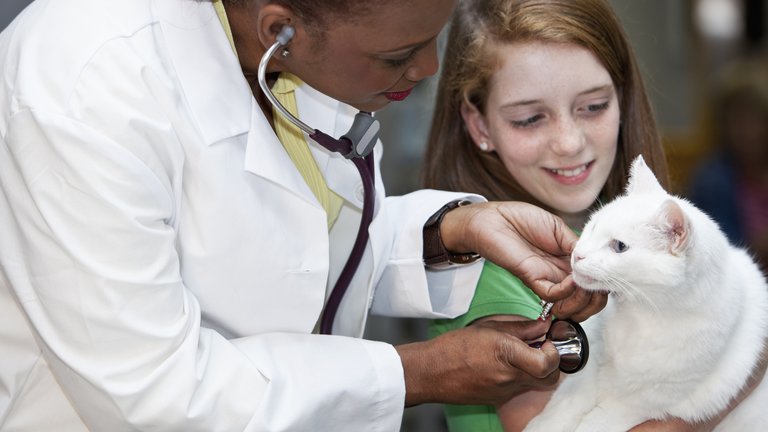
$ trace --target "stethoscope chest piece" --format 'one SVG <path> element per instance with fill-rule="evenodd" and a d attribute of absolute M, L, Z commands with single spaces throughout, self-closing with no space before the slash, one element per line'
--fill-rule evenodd
<path fill-rule="evenodd" d="M 589 346 L 587 336 L 584 330 L 577 322 L 566 319 L 562 320 L 556 318 L 552 323 L 546 338 L 553 343 L 560 356 L 560 361 L 559 370 L 565 373 L 570 374 L 580 371 L 586 364 L 589 356 Z"/>

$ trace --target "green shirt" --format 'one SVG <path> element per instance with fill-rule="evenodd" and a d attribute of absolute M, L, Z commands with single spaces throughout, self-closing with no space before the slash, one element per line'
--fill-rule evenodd
<path fill-rule="evenodd" d="M 485 316 L 501 314 L 510 315 L 519 315 L 532 319 L 537 319 L 541 312 L 540 299 L 516 277 L 506 270 L 486 260 L 476 290 L 474 297 L 467 313 L 454 319 L 433 320 L 430 324 L 430 336 L 434 337 L 448 331 L 464 327 L 476 320 Z M 448 427 L 451 432 L 503 432 L 501 424 L 493 406 L 449 405 L 445 405 L 444 409 Z"/>

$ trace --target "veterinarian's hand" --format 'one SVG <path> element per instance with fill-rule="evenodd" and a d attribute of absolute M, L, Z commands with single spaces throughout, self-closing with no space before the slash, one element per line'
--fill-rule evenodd
<path fill-rule="evenodd" d="M 540 297 L 556 303 L 552 312 L 563 319 L 568 317 L 580 321 L 600 311 L 607 302 L 607 294 L 590 292 L 577 287 L 570 276 L 570 254 L 578 238 L 559 217 L 530 204 L 517 202 L 486 202 L 460 207 L 447 213 L 441 224 L 441 237 L 447 249 L 457 253 L 474 251 L 511 272 L 518 277 Z"/>
<path fill-rule="evenodd" d="M 429 402 L 464 404 L 497 404 L 529 389 L 550 387 L 557 382 L 559 374 L 559 356 L 551 342 L 547 342 L 539 349 L 529 347 L 526 341 L 533 341 L 544 335 L 549 327 L 549 322 L 539 321 L 519 322 L 486 322 L 445 333 L 432 340 L 397 346 L 403 366 L 406 386 L 406 407 Z"/>

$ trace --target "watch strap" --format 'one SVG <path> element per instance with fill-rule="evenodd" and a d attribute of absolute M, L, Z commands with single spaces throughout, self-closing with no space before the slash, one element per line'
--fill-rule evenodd
<path fill-rule="evenodd" d="M 423 256 L 425 266 L 431 269 L 445 269 L 453 266 L 473 263 L 480 259 L 480 255 L 474 252 L 457 254 L 447 250 L 444 245 L 440 235 L 440 225 L 445 214 L 458 207 L 472 204 L 469 200 L 462 199 L 449 202 L 441 208 L 428 219 L 423 228 Z"/>

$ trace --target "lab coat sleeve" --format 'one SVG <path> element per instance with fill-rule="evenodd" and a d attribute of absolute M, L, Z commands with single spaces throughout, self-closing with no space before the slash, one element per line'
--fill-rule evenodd
<path fill-rule="evenodd" d="M 13 233 L 2 250 L 4 270 L 47 362 L 64 393 L 91 431 L 155 430 L 200 431 L 280 430 L 347 431 L 390 431 L 399 429 L 404 401 L 403 371 L 393 346 L 350 338 L 301 334 L 265 334 L 229 341 L 213 330 L 202 327 L 200 305 L 181 280 L 172 221 L 175 206 L 171 191 L 173 179 L 158 177 L 158 169 L 94 129 L 61 115 L 24 109 L 12 116 L 0 152 L 4 200 L 8 203 L 12 220 L 1 221 L 15 228 L 3 231 Z"/>
<path fill-rule="evenodd" d="M 384 219 L 392 233 L 393 241 L 390 254 L 376 289 L 371 312 L 382 315 L 436 318 L 452 318 L 466 312 L 473 296 L 476 284 L 482 269 L 482 260 L 472 264 L 444 270 L 426 270 L 423 261 L 423 226 L 429 218 L 446 203 L 456 199 L 467 199 L 474 202 L 485 201 L 478 195 L 431 190 L 421 190 L 399 197 L 387 197 L 385 206 L 387 214 Z"/>

